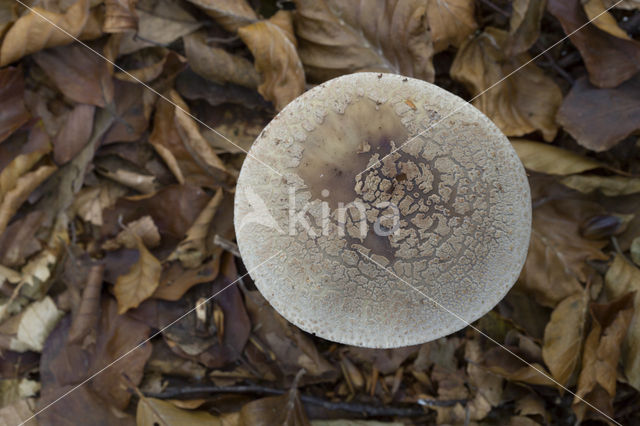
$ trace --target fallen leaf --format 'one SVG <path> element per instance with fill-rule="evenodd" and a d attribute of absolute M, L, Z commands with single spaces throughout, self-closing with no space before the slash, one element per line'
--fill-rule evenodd
<path fill-rule="evenodd" d="M 475 2 L 472 0 L 428 0 L 426 10 L 427 20 L 431 34 L 435 52 L 440 52 L 446 49 L 450 46 L 459 47 L 476 30 L 477 26 L 474 15 L 475 11 Z"/>
<path fill-rule="evenodd" d="M 621 254 L 617 254 L 614 259 L 605 276 L 605 289 L 606 293 L 611 300 L 619 297 L 628 292 L 635 292 L 634 305 L 634 314 L 631 320 L 630 326 L 622 347 L 622 357 L 625 375 L 630 384 L 640 390 L 640 270 L 632 264 Z"/>
<path fill-rule="evenodd" d="M 96 329 L 100 316 L 101 295 L 105 265 L 100 264 L 91 266 L 85 277 L 86 279 L 86 284 L 82 292 L 82 295 L 77 307 L 74 311 L 72 320 L 67 337 L 68 344 L 83 344 L 83 340 Z M 74 268 L 74 273 L 78 270 Z M 96 338 L 95 334 L 92 338 Z"/>
<path fill-rule="evenodd" d="M 608 89 L 599 89 L 595 87 L 584 77 L 576 82 L 558 110 L 557 119 L 558 123 L 564 127 L 567 132 L 571 134 L 581 146 L 597 152 L 604 151 L 611 148 L 622 140 L 640 129 L 640 74 L 614 88 Z"/>
<path fill-rule="evenodd" d="M 511 56 L 525 52 L 534 44 L 539 37 L 541 21 L 545 11 L 546 5 L 546 0 L 515 0 L 512 5 L 512 13 L 510 21 L 510 25 L 507 52 L 507 56 Z"/>
<path fill-rule="evenodd" d="M 464 44 L 459 50 L 451 67 L 450 73 L 452 78 L 463 83 L 474 97 L 473 105 L 483 112 L 508 136 L 521 136 L 537 130 L 541 131 L 545 140 L 550 141 L 554 139 L 557 132 L 557 125 L 555 121 L 556 112 L 562 101 L 562 94 L 558 85 L 533 63 L 520 68 L 531 59 L 529 53 L 522 53 L 514 57 L 504 57 L 508 36 L 508 32 L 488 26 L 484 32 Z"/>
<path fill-rule="evenodd" d="M 215 19 L 225 30 L 234 33 L 241 27 L 252 23 L 258 19 L 256 14 L 246 0 L 188 0 L 202 9 L 209 15 Z"/>
<path fill-rule="evenodd" d="M 27 422 L 26 420 L 34 415 L 36 403 L 33 398 L 28 399 L 22 399 L 10 405 L 0 408 L 0 426 L 13 426 L 18 424 L 22 424 L 25 426 L 37 426 L 37 420 L 33 418 Z"/>
<path fill-rule="evenodd" d="M 19 352 L 32 351 L 41 352 L 46 339 L 63 315 L 62 311 L 58 310 L 52 299 L 48 295 L 44 299 L 32 303 L 20 314 L 16 331 L 16 335 L 11 340 L 9 349 Z"/>
<path fill-rule="evenodd" d="M 151 194 L 156 192 L 159 187 L 156 177 L 150 174 L 146 170 L 142 170 L 128 161 L 116 156 L 105 156 L 94 159 L 94 163 L 95 169 L 98 174 L 114 181 L 126 187 L 134 189 L 143 194 Z"/>
<path fill-rule="evenodd" d="M 589 80 L 593 85 L 603 88 L 614 88 L 630 78 L 640 70 L 640 42 L 618 38 L 606 32 L 594 25 L 587 25 L 588 17 L 581 4 L 581 0 L 549 0 L 548 10 L 559 20 L 566 34 L 572 34 L 570 39 L 580 52 L 589 74 Z"/>
<path fill-rule="evenodd" d="M 566 386 L 578 364 L 581 350 L 587 313 L 588 293 L 585 291 L 568 297 L 560 302 L 552 312 L 550 320 L 545 329 L 544 340 L 542 351 L 542 356 L 552 375 L 560 384 Z"/>
<path fill-rule="evenodd" d="M 83 188 L 76 196 L 73 203 L 73 210 L 86 222 L 99 226 L 103 226 L 103 210 L 114 205 L 117 199 L 126 194 L 127 190 L 120 185 L 105 181 L 95 186 Z"/>
<path fill-rule="evenodd" d="M 283 109 L 288 103 L 304 92 L 305 88 L 305 77 L 303 67 L 296 49 L 296 44 L 290 12 L 280 11 L 268 20 L 260 21 L 238 29 L 238 34 L 251 51 L 255 59 L 255 67 L 262 77 L 262 83 L 258 88 L 259 93 L 266 99 L 272 102 L 278 111 Z"/>
<path fill-rule="evenodd" d="M 294 23 L 299 46 L 298 53 L 304 65 L 309 81 L 322 82 L 341 75 L 362 71 L 377 71 L 397 73 L 433 82 L 435 75 L 432 60 L 434 52 L 428 27 L 426 6 L 424 2 L 419 0 L 402 1 L 387 0 L 375 7 L 366 7 L 364 3 L 335 0 L 296 0 L 296 7 Z"/>
<path fill-rule="evenodd" d="M 66 96 L 75 102 L 104 107 L 112 101 L 114 92 L 113 82 L 109 71 L 109 64 L 96 54 L 78 43 L 69 45 L 57 47 L 36 53 L 32 56 L 36 62 L 55 83 L 59 90 Z"/>
<path fill-rule="evenodd" d="M 104 0 L 105 12 L 104 21 L 102 27 L 102 31 L 106 33 L 118 33 L 130 30 L 137 30 L 138 18 L 135 11 L 136 0 Z"/>
<path fill-rule="evenodd" d="M 593 410 L 577 398 L 583 398 L 608 415 L 613 416 L 613 401 L 616 391 L 617 367 L 620 355 L 621 344 L 624 339 L 634 312 L 633 301 L 635 293 L 627 293 L 612 301 L 604 304 L 591 304 L 590 310 L 593 321 L 592 328 L 585 342 L 583 356 L 582 367 L 573 404 L 573 409 L 580 422 L 584 419 L 588 411 Z"/>
<path fill-rule="evenodd" d="M 253 89 L 256 89 L 260 83 L 260 76 L 254 67 L 252 62 L 243 57 L 229 53 L 223 49 L 209 46 L 206 42 L 206 33 L 198 31 L 183 37 L 185 52 L 190 68 L 197 74 L 208 80 L 212 81 L 219 84 L 225 84 L 230 83 Z M 275 40 L 270 41 L 275 44 Z"/>
<path fill-rule="evenodd" d="M 132 308 L 138 307 L 140 303 L 149 298 L 154 292 L 158 286 L 162 268 L 161 263 L 148 251 L 140 238 L 135 235 L 139 255 L 139 259 L 131 268 L 128 273 L 119 277 L 114 287 L 114 293 L 118 302 L 118 313 L 121 314 Z"/>
<path fill-rule="evenodd" d="M 481 367 L 483 360 L 483 350 L 478 339 L 469 339 L 465 345 L 465 359 L 468 360 L 467 372 L 472 391 L 472 398 L 469 402 L 470 420 L 478 421 L 483 419 L 490 413 L 492 409 L 500 404 L 502 400 L 503 390 L 503 378 L 493 374 Z"/>
<path fill-rule="evenodd" d="M 141 239 L 145 247 L 153 248 L 159 246 L 161 238 L 157 228 L 151 216 L 147 215 L 126 224 L 126 229 L 122 230 L 114 239 L 107 240 L 101 247 L 105 250 L 115 250 L 124 247 L 130 249 L 136 248 L 138 244 L 138 238 Z"/>
<path fill-rule="evenodd" d="M 25 56 L 46 48 L 71 43 L 74 37 L 78 37 L 88 20 L 89 16 L 89 0 L 78 0 L 63 13 L 52 12 L 37 6 L 33 7 L 33 11 L 29 11 L 19 18 L 7 32 L 0 47 L 0 67 L 3 67 Z M 52 25 L 40 16 L 44 16 Z M 62 32 L 57 27 L 62 28 Z"/>
<path fill-rule="evenodd" d="M 597 204 L 578 199 L 549 201 L 533 210 L 532 232 L 529 252 L 518 285 L 544 306 L 554 307 L 565 298 L 582 292 L 581 282 L 586 282 L 590 269 L 585 261 L 589 259 L 607 260 L 601 249 L 606 245 L 606 241 L 586 239 L 580 235 L 579 224 L 600 210 Z"/>
<path fill-rule="evenodd" d="M 558 386 L 550 379 L 546 377 L 552 377 L 541 364 L 533 362 L 526 363 L 507 352 L 501 347 L 496 347 L 488 350 L 485 354 L 484 366 L 493 373 L 503 377 L 509 381 L 538 385 L 556 387 Z M 518 347 L 509 347 L 509 350 L 517 354 L 526 361 L 526 357 Z"/>
<path fill-rule="evenodd" d="M 43 212 L 39 210 L 35 210 L 30 212 L 23 217 L 14 221 L 7 228 L 0 236 L 0 264 L 10 267 L 17 267 L 23 265 L 28 257 L 38 252 L 42 249 L 42 244 L 35 236 L 41 225 L 40 221 L 43 217 Z"/>
<path fill-rule="evenodd" d="M 219 418 L 212 415 L 205 411 L 199 411 L 187 410 L 180 408 L 169 402 L 154 398 L 149 398 L 141 396 L 138 402 L 136 414 L 136 418 L 137 426 L 168 426 L 181 425 L 224 426 Z"/>
<path fill-rule="evenodd" d="M 223 197 L 223 193 L 222 189 L 218 189 L 207 205 L 198 216 L 194 223 L 187 232 L 185 239 L 177 246 L 173 253 L 169 256 L 168 260 L 179 260 L 185 268 L 194 268 L 200 265 L 204 259 L 208 256 L 206 241 L 211 223 L 219 207 Z"/>
<path fill-rule="evenodd" d="M 636 9 L 640 9 L 640 0 L 605 0 L 605 5 L 607 8 L 611 7 L 630 10 Z"/>
<path fill-rule="evenodd" d="M 102 143 L 103 145 L 116 142 L 132 142 L 138 140 L 146 130 L 149 124 L 149 116 L 146 115 L 147 111 L 144 106 L 145 93 L 147 93 L 147 89 L 137 83 L 132 83 L 116 79 L 114 82 L 114 89 L 115 115 L 113 124 L 109 130 L 105 133 Z"/>
<path fill-rule="evenodd" d="M 600 29 L 618 38 L 623 39 L 631 40 L 627 33 L 619 27 L 614 17 L 605 7 L 603 0 L 587 0 L 583 5 L 584 10 L 589 20 Z"/>
<path fill-rule="evenodd" d="M 24 91 L 25 87 L 22 67 L 7 67 L 0 70 L 0 142 L 8 138 L 13 132 L 19 128 L 29 120 L 30 116 L 29 112 L 26 110 L 24 102 Z"/>
<path fill-rule="evenodd" d="M 244 405 L 240 411 L 240 420 L 244 425 L 267 426 L 273 425 L 292 426 L 311 426 L 304 408 L 300 400 L 298 389 L 292 388 L 288 393 L 278 396 L 266 397 L 252 401 Z"/>
<path fill-rule="evenodd" d="M 573 175 L 561 179 L 560 182 L 568 187 L 587 194 L 598 191 L 607 196 L 616 196 L 633 194 L 640 192 L 640 178 L 635 178 L 620 176 L 579 175 Z"/>
<path fill-rule="evenodd" d="M 606 168 L 606 165 L 590 158 L 582 156 L 572 151 L 543 143 L 521 139 L 512 139 L 511 143 L 518 156 L 526 168 L 533 171 L 555 175 L 569 175 L 600 168 Z"/>
<path fill-rule="evenodd" d="M 95 108 L 93 105 L 83 104 L 77 104 L 69 114 L 61 129 L 53 140 L 53 153 L 56 164 L 61 165 L 69 161 L 82 150 L 89 140 L 93 127 L 93 120 Z"/>

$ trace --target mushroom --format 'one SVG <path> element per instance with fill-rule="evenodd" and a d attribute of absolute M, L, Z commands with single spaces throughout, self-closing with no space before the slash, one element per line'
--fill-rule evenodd
<path fill-rule="evenodd" d="M 311 89 L 287 105 L 260 133 L 243 165 L 237 183 L 234 220 L 239 251 L 258 289 L 281 315 L 300 328 L 325 339 L 357 346 L 386 348 L 418 344 L 453 333 L 490 311 L 514 284 L 525 261 L 531 229 L 530 191 L 525 171 L 509 141 L 487 117 L 464 100 L 430 83 L 397 75 L 364 72 L 339 77 Z"/>

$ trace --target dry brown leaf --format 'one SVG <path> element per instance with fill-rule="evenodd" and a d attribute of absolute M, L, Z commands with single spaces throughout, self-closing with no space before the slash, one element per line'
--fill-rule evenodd
<path fill-rule="evenodd" d="M 68 115 L 60 130 L 53 140 L 53 153 L 55 161 L 59 166 L 69 161 L 82 150 L 89 140 L 93 127 L 93 120 L 95 108 L 93 105 L 83 104 L 77 104 L 74 108 Z"/>
<path fill-rule="evenodd" d="M 176 91 L 172 90 L 170 93 L 170 98 L 175 104 L 179 106 L 174 109 L 174 117 L 177 133 L 179 134 L 184 146 L 196 163 L 212 177 L 220 177 L 222 172 L 226 174 L 226 169 L 224 164 L 201 134 L 197 123 L 189 114 L 189 108 Z"/>
<path fill-rule="evenodd" d="M 86 284 L 82 292 L 82 296 L 74 313 L 67 337 L 68 344 L 82 344 L 84 338 L 94 331 L 97 326 L 99 320 L 101 296 L 104 270 L 105 268 L 103 264 L 99 264 L 91 266 L 86 276 Z"/>
<path fill-rule="evenodd" d="M 44 212 L 40 210 L 35 210 L 16 220 L 8 226 L 5 232 L 0 235 L 0 264 L 10 267 L 17 267 L 23 265 L 28 257 L 38 252 L 42 249 L 42 243 L 34 236 L 40 227 Z"/>
<path fill-rule="evenodd" d="M 231 54 L 223 49 L 209 46 L 206 42 L 206 32 L 196 32 L 183 37 L 185 52 L 191 69 L 196 73 L 206 79 L 221 84 L 230 83 L 253 89 L 256 89 L 260 83 L 260 76 L 254 67 L 253 63 L 243 57 Z"/>
<path fill-rule="evenodd" d="M 140 303 L 149 298 L 154 292 L 158 286 L 160 277 L 162 270 L 162 265 L 146 248 L 140 238 L 136 236 L 137 247 L 139 254 L 138 260 L 131 268 L 127 274 L 119 276 L 114 287 L 114 294 L 118 302 L 118 313 L 122 314 L 131 308 L 138 307 Z"/>
<path fill-rule="evenodd" d="M 586 0 L 583 4 L 583 8 L 589 20 L 600 29 L 616 37 L 623 39 L 631 40 L 627 33 L 619 27 L 614 17 L 605 7 L 603 0 Z"/>
<path fill-rule="evenodd" d="M 103 218 L 102 214 L 103 210 L 113 205 L 118 198 L 126 194 L 127 190 L 120 185 L 106 181 L 99 185 L 91 187 L 85 187 L 75 197 L 73 205 L 73 210 L 85 221 L 93 224 L 97 226 L 102 226 L 103 222 Z"/>
<path fill-rule="evenodd" d="M 130 170 L 117 159 L 112 159 L 115 161 L 106 161 L 108 158 L 102 161 L 95 161 L 96 171 L 101 175 L 127 187 L 129 187 L 143 194 L 151 194 L 155 192 L 159 189 L 159 185 L 155 176 L 141 173 L 136 170 Z"/>
<path fill-rule="evenodd" d="M 579 144 L 591 150 L 599 152 L 609 149 L 628 136 L 640 129 L 640 74 L 614 88 L 608 89 L 599 89 L 595 87 L 584 77 L 576 82 L 558 110 L 557 120 L 576 140 Z"/>
<path fill-rule="evenodd" d="M 560 182 L 566 186 L 586 194 L 598 191 L 607 196 L 617 196 L 633 194 L 640 192 L 640 178 L 635 178 L 620 176 L 581 175 L 573 175 L 561 179 Z"/>
<path fill-rule="evenodd" d="M 477 26 L 474 15 L 475 11 L 475 4 L 474 0 L 427 0 L 427 20 L 431 34 L 435 52 L 440 52 L 446 49 L 450 46 L 458 47 L 476 30 Z"/>
<path fill-rule="evenodd" d="M 114 90 L 109 64 L 87 48 L 79 44 L 66 45 L 39 52 L 33 55 L 34 60 L 55 83 L 59 90 L 66 96 L 75 102 L 104 107 L 113 100 Z"/>
<path fill-rule="evenodd" d="M 33 171 L 26 173 L 17 179 L 14 187 L 5 192 L 0 203 L 0 233 L 4 232 L 11 218 L 22 204 L 34 190 L 54 172 L 58 169 L 54 166 L 44 165 Z"/>
<path fill-rule="evenodd" d="M 614 88 L 630 78 L 640 70 L 640 41 L 622 39 L 614 36 L 594 25 L 587 25 L 588 17 L 581 4 L 581 0 L 549 0 L 548 10 L 560 21 L 566 34 L 572 34 L 570 38 L 573 44 L 577 47 L 581 54 L 587 69 L 591 83 L 598 87 L 605 88 Z"/>
<path fill-rule="evenodd" d="M 605 0 L 605 5 L 607 8 L 611 7 L 630 10 L 636 9 L 640 9 L 640 0 Z"/>
<path fill-rule="evenodd" d="M 225 30 L 234 33 L 241 27 L 255 22 L 258 18 L 256 14 L 246 0 L 188 0 L 192 3 L 198 6 L 217 21 Z"/>
<path fill-rule="evenodd" d="M 589 294 L 585 291 L 568 297 L 559 303 L 554 310 L 545 329 L 544 340 L 542 351 L 542 356 L 552 375 L 561 385 L 567 385 L 578 363 L 582 346 L 587 310 L 587 304 L 589 300 Z"/>
<path fill-rule="evenodd" d="M 107 250 L 115 250 L 124 247 L 130 249 L 136 248 L 138 244 L 138 239 L 141 239 L 145 247 L 153 248 L 159 246 L 161 238 L 157 228 L 151 216 L 147 215 L 126 224 L 126 228 L 118 234 L 115 238 L 108 240 L 102 245 L 102 249 Z"/>
<path fill-rule="evenodd" d="M 583 355 L 582 368 L 578 381 L 577 389 L 573 404 L 573 408 L 579 421 L 583 421 L 587 412 L 592 409 L 582 402 L 578 397 L 586 400 L 609 416 L 613 416 L 613 401 L 616 391 L 617 367 L 620 355 L 620 349 L 634 312 L 633 303 L 634 293 L 627 293 L 606 304 L 592 304 L 590 310 L 593 321 L 592 328 L 585 342 Z"/>
<path fill-rule="evenodd" d="M 433 82 L 435 75 L 432 59 L 434 53 L 427 21 L 425 2 L 421 0 L 386 0 L 375 7 L 368 6 L 366 2 L 348 2 L 340 0 L 296 0 L 296 9 L 294 22 L 296 34 L 299 44 L 299 55 L 304 65 L 309 81 L 320 82 L 345 74 L 361 71 L 377 71 L 397 73 Z"/>
<path fill-rule="evenodd" d="M 296 49 L 296 44 L 290 12 L 280 11 L 268 21 L 260 21 L 238 29 L 238 34 L 251 51 L 255 59 L 255 67 L 262 77 L 262 83 L 258 88 L 259 93 L 266 99 L 273 102 L 277 110 L 281 110 L 292 100 L 304 92 L 305 86 L 305 77 L 303 67 Z"/>
<path fill-rule="evenodd" d="M 102 31 L 106 33 L 118 33 L 130 30 L 137 30 L 138 18 L 135 11 L 135 5 L 138 0 L 104 0 L 105 10 L 104 22 L 102 26 Z"/>
<path fill-rule="evenodd" d="M 632 264 L 621 254 L 617 254 L 613 262 L 609 268 L 605 276 L 606 290 L 607 295 L 612 299 L 617 298 L 628 292 L 635 291 L 634 308 L 634 313 L 622 350 L 622 357 L 625 374 L 629 383 L 637 389 L 640 389 L 640 270 Z"/>
<path fill-rule="evenodd" d="M 34 415 L 36 406 L 35 400 L 32 398 L 27 399 L 22 399 L 17 401 L 10 405 L 0 408 L 0 426 L 11 426 L 19 424 L 23 424 L 26 426 L 37 426 L 37 420 L 34 418 L 25 423 L 26 419 L 30 418 Z"/>
<path fill-rule="evenodd" d="M 169 402 L 154 398 L 148 398 L 141 396 L 137 405 L 136 418 L 137 426 L 173 426 L 177 425 L 212 426 L 224 426 L 219 418 L 212 415 L 205 411 L 199 411 L 187 410 L 180 408 Z"/>
<path fill-rule="evenodd" d="M 293 387 L 288 393 L 278 396 L 267 397 L 255 400 L 248 403 L 243 406 L 240 412 L 240 421 L 242 425 L 263 426 L 277 425 L 288 426 L 311 426 L 304 408 L 300 400 L 298 390 Z"/>
<path fill-rule="evenodd" d="M 71 43 L 74 37 L 79 36 L 89 18 L 89 0 L 78 0 L 63 13 L 52 12 L 37 6 L 20 17 L 9 30 L 5 36 L 0 47 L 0 68 L 25 56 L 46 48 Z M 38 15 L 43 16 L 55 26 L 46 21 Z M 57 27 L 61 28 L 66 32 L 60 31 Z"/>
<path fill-rule="evenodd" d="M 545 11 L 547 0 L 515 0 L 512 5 L 513 10 L 510 21 L 509 37 L 507 51 L 507 57 L 525 52 L 535 43 L 540 34 L 540 26 L 543 15 Z"/>
<path fill-rule="evenodd" d="M 541 364 L 534 362 L 530 362 L 527 364 L 506 351 L 501 347 L 496 347 L 486 351 L 484 366 L 493 373 L 503 377 L 509 381 L 525 383 L 530 384 L 556 387 L 557 385 L 547 377 L 552 377 Z M 510 350 L 526 360 L 526 359 L 518 348 L 511 346 Z"/>
<path fill-rule="evenodd" d="M 22 311 L 18 317 L 12 317 L 12 320 L 17 320 L 16 334 L 11 339 L 9 348 L 4 348 L 19 352 L 32 351 L 41 352 L 48 336 L 54 328 L 63 315 L 63 312 L 58 309 L 51 297 L 47 296 L 39 301 L 33 302 Z"/>
<path fill-rule="evenodd" d="M 590 268 L 585 262 L 589 259 L 608 259 L 600 250 L 608 243 L 604 241 L 588 240 L 582 237 L 579 231 L 579 226 L 587 218 L 600 212 L 599 205 L 579 199 L 549 201 L 533 210 L 532 233 L 529 252 L 518 284 L 542 305 L 553 307 L 569 296 L 582 292 L 581 282 L 586 282 Z"/>
<path fill-rule="evenodd" d="M 489 26 L 485 31 L 463 45 L 458 52 L 451 68 L 451 77 L 463 83 L 475 98 L 472 104 L 483 112 L 508 136 L 521 136 L 537 130 L 541 131 L 545 140 L 550 142 L 554 139 L 558 128 L 554 118 L 562 100 L 561 90 L 553 80 L 544 74 L 542 70 L 532 63 L 518 70 L 523 65 L 531 59 L 529 54 L 523 53 L 511 58 L 504 56 L 508 38 L 507 32 Z"/>
<path fill-rule="evenodd" d="M 539 142 L 521 139 L 512 139 L 511 143 L 521 161 L 527 169 L 538 172 L 556 175 L 569 175 L 599 168 L 606 168 L 606 165 L 592 159 L 580 155 L 572 151 Z"/>
<path fill-rule="evenodd" d="M 467 369 L 471 389 L 476 390 L 473 394 L 473 399 L 469 402 L 470 420 L 482 420 L 495 407 L 499 405 L 502 400 L 503 388 L 503 381 L 502 377 L 491 373 L 481 367 L 483 359 L 483 350 L 477 339 L 468 339 L 465 345 L 465 359 L 468 360 Z"/>
<path fill-rule="evenodd" d="M 190 228 L 185 238 L 176 248 L 170 256 L 168 260 L 179 260 L 185 268 L 194 268 L 199 266 L 208 254 L 206 245 L 206 241 L 211 223 L 223 198 L 223 193 L 222 189 L 218 189 L 207 205 Z"/>
<path fill-rule="evenodd" d="M 0 70 L 0 142 L 8 138 L 13 132 L 19 128 L 29 120 L 30 116 L 29 112 L 26 110 L 24 100 L 24 81 L 22 67 L 8 67 Z"/>
<path fill-rule="evenodd" d="M 170 72 L 175 72 L 171 67 L 177 64 L 180 69 L 182 64 L 186 63 L 186 58 L 168 49 L 161 48 L 159 52 L 160 59 L 154 50 L 152 54 L 149 50 L 149 59 L 135 69 L 128 69 L 126 72 L 118 71 L 114 73 L 114 77 L 120 80 L 133 83 L 140 81 L 148 83 L 162 75 L 166 68 L 171 68 Z"/>

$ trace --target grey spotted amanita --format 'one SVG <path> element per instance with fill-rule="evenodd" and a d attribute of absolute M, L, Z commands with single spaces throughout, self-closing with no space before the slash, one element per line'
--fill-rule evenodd
<path fill-rule="evenodd" d="M 291 102 L 272 120 L 255 141 L 243 165 L 237 184 L 235 207 L 236 236 L 242 258 L 259 290 L 279 313 L 302 329 L 329 340 L 359 346 L 385 348 L 417 344 L 453 333 L 491 310 L 514 284 L 525 261 L 531 230 L 531 207 L 529 187 L 525 171 L 509 141 L 484 114 L 460 98 L 428 82 L 396 75 L 365 72 L 342 76 L 315 87 Z"/>

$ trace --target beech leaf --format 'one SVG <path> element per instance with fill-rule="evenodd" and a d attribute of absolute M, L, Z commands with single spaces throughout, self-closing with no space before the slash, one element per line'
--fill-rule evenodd
<path fill-rule="evenodd" d="M 131 308 L 138 307 L 140 303 L 149 298 L 154 292 L 158 286 L 162 268 L 161 263 L 148 251 L 139 237 L 135 236 L 139 255 L 138 261 L 133 265 L 127 274 L 119 276 L 114 287 L 114 291 L 118 304 L 118 313 L 122 314 Z"/>

